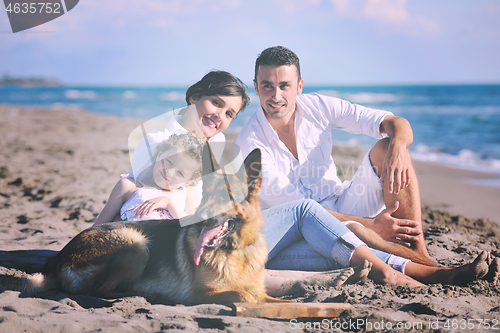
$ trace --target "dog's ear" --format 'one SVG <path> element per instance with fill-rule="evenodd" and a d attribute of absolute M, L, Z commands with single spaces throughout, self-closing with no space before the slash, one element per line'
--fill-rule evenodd
<path fill-rule="evenodd" d="M 247 182 L 248 186 L 248 196 L 256 195 L 261 186 L 262 181 L 261 162 L 261 153 L 260 149 L 256 148 L 248 155 L 244 161 L 244 164 L 240 170 L 240 172 L 243 171 L 246 175 Z"/>
<path fill-rule="evenodd" d="M 220 169 L 219 165 L 218 164 L 215 160 L 208 142 L 206 142 L 204 146 L 202 160 L 202 176 L 205 176 Z"/>

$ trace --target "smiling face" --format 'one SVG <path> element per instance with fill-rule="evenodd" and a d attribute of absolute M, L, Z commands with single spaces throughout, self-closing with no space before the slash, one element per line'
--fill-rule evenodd
<path fill-rule="evenodd" d="M 254 84 L 257 95 L 259 96 L 261 105 L 268 119 L 284 119 L 292 115 L 296 107 L 296 96 L 302 93 L 303 80 L 299 78 L 297 69 L 295 65 L 284 65 L 276 67 L 268 65 L 259 66 L 257 77 Z"/>
<path fill-rule="evenodd" d="M 193 176 L 200 167 L 200 162 L 193 158 L 176 149 L 172 149 L 165 152 L 158 156 L 153 171 L 153 178 L 156 185 L 161 189 L 170 191 L 178 189 L 189 181 L 193 179 Z"/>
<path fill-rule="evenodd" d="M 224 96 L 214 95 L 212 96 L 202 96 L 199 98 L 191 97 L 190 102 L 196 106 L 197 112 L 199 117 L 203 132 L 206 138 L 210 138 L 227 128 L 231 122 L 241 109 L 243 101 L 241 96 Z"/>

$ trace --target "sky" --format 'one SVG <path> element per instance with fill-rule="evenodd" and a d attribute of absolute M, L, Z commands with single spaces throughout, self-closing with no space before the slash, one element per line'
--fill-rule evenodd
<path fill-rule="evenodd" d="M 75 8 L 59 18 L 24 32 L 12 33 L 5 8 L 0 6 L 0 75 L 23 76 L 40 76 L 58 79 L 69 85 L 131 85 L 158 86 L 189 85 L 197 81 L 208 71 L 216 69 L 229 71 L 248 84 L 252 83 L 255 59 L 261 51 L 270 46 L 281 45 L 289 48 L 299 56 L 304 83 L 312 85 L 427 84 L 500 83 L 500 1 L 494 0 L 214 0 L 81 0 Z"/>

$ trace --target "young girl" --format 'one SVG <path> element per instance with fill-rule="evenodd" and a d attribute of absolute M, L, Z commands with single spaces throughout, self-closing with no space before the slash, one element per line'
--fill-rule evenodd
<path fill-rule="evenodd" d="M 155 162 L 149 173 L 150 177 L 142 185 L 124 178 L 119 181 L 111 193 L 109 199 L 104 208 L 95 221 L 94 226 L 114 220 L 119 212 L 121 220 L 127 221 L 157 219 L 178 219 L 193 214 L 200 201 L 198 192 L 195 186 L 201 176 L 201 158 L 205 141 L 190 133 L 185 134 L 173 134 L 165 141 L 157 147 L 157 151 L 154 158 Z"/>

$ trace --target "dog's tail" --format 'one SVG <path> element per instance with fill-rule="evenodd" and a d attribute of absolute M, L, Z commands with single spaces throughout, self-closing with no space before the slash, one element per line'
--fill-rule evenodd
<path fill-rule="evenodd" d="M 0 291 L 11 290 L 20 292 L 29 296 L 34 296 L 41 293 L 57 288 L 57 280 L 49 275 L 45 275 L 41 273 L 33 273 L 35 274 L 26 275 L 21 277 L 17 276 L 13 276 L 7 275 L 0 276 Z"/>

